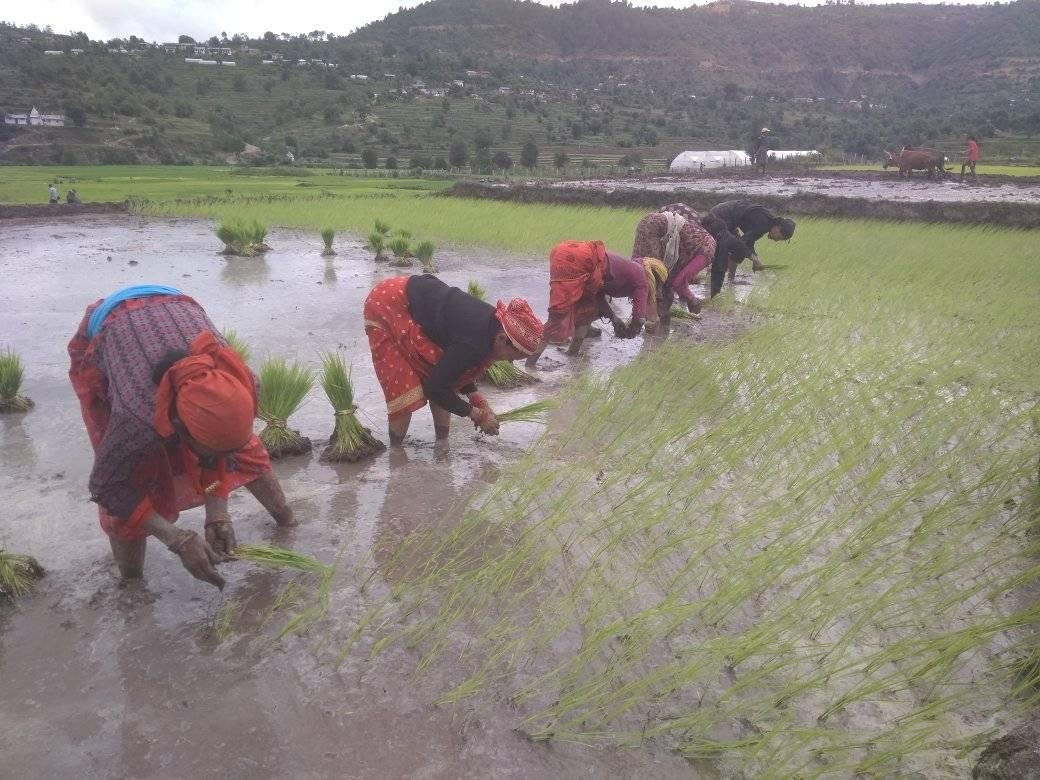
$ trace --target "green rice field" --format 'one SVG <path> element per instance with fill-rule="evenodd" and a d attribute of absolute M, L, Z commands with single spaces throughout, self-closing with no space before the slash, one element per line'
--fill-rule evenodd
<path fill-rule="evenodd" d="M 522 458 L 461 508 L 450 532 L 420 528 L 356 577 L 357 624 L 321 642 L 327 660 L 379 655 L 395 644 L 414 650 L 416 675 L 441 669 L 443 705 L 478 706 L 489 697 L 514 704 L 518 728 L 531 739 L 632 746 L 655 742 L 712 765 L 725 777 L 966 776 L 979 750 L 1039 700 L 1040 521 L 1040 314 L 1035 231 L 843 219 L 801 219 L 792 243 L 759 247 L 767 268 L 742 302 L 729 289 L 708 305 L 706 317 L 726 324 L 717 339 L 695 343 L 681 331 L 610 375 L 575 378 L 557 401 L 545 433 Z M 327 175 L 241 177 L 223 169 L 158 169 L 151 178 L 139 167 L 121 177 L 96 172 L 97 200 L 134 187 L 147 215 L 255 219 L 267 227 L 330 228 L 367 235 L 377 218 L 438 242 L 541 257 L 561 238 L 597 238 L 627 253 L 640 210 L 504 203 L 436 197 L 441 182 L 401 179 L 379 182 Z M 0 202 L 17 198 L 31 180 L 23 178 L 0 181 Z M 75 168 L 86 194 L 89 169 Z"/>

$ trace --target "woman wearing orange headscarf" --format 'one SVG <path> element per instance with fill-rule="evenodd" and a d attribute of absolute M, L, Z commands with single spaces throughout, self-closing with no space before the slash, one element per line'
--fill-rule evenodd
<path fill-rule="evenodd" d="M 99 505 L 100 524 L 109 537 L 115 558 L 123 578 L 142 577 L 146 538 L 151 534 L 167 545 L 193 576 L 222 588 L 224 581 L 213 565 L 227 559 L 235 547 L 235 537 L 226 505 L 230 491 L 245 485 L 281 526 L 295 525 L 293 514 L 272 471 L 266 450 L 252 431 L 258 395 L 254 375 L 217 333 L 203 309 L 194 300 L 172 288 L 144 285 L 128 288 L 90 305 L 69 347 L 71 382 L 80 400 L 83 417 L 96 456 L 89 482 L 91 499 Z M 206 512 L 205 537 L 174 525 L 180 511 L 204 504 Z"/>

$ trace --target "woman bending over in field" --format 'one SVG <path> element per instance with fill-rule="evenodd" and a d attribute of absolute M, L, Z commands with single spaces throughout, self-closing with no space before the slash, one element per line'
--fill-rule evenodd
<path fill-rule="evenodd" d="M 662 321 L 667 322 L 670 307 L 676 294 L 684 301 L 689 311 L 698 314 L 704 302 L 693 294 L 689 286 L 700 272 L 712 262 L 716 252 L 716 242 L 713 236 L 703 228 L 696 212 L 684 203 L 674 203 L 643 217 L 637 225 L 632 254 L 633 259 L 654 258 L 662 261 L 668 272 L 668 278 L 658 304 Z"/>
<path fill-rule="evenodd" d="M 375 371 L 386 397 L 390 444 L 401 445 L 409 427 L 412 413 L 430 403 L 436 439 L 448 438 L 452 414 L 471 419 L 476 427 L 488 434 L 497 434 L 499 426 L 496 416 L 474 384 L 495 360 L 514 361 L 533 353 L 542 339 L 543 327 L 525 299 L 515 298 L 506 304 L 491 305 L 430 275 L 392 277 L 376 284 L 364 303 L 364 321 Z M 466 394 L 469 400 L 463 400 L 457 393 Z"/>
<path fill-rule="evenodd" d="M 727 246 L 736 247 L 729 239 L 738 236 L 746 248 L 746 256 L 752 260 L 753 270 L 762 270 L 763 266 L 757 254 L 755 243 L 765 235 L 772 241 L 790 240 L 795 230 L 795 221 L 777 216 L 764 207 L 747 200 L 732 200 L 715 205 L 701 222 L 718 240 L 727 242 Z M 719 254 L 712 266 L 711 295 L 717 295 L 728 272 L 729 280 L 734 280 L 736 267 L 743 258 L 733 260 L 741 253 L 732 249 L 728 252 Z"/>
<path fill-rule="evenodd" d="M 566 354 L 576 356 L 595 319 L 609 319 L 618 338 L 633 338 L 641 332 L 646 319 L 649 290 L 646 272 L 641 264 L 606 250 L 602 241 L 564 241 L 550 251 L 550 298 L 543 342 L 527 360 L 527 366 L 532 369 L 547 345 L 570 343 Z M 633 316 L 628 324 L 621 319 L 607 301 L 607 296 L 631 298 Z"/>
<path fill-rule="evenodd" d="M 252 432 L 257 403 L 256 378 L 220 336 L 198 302 L 174 289 L 149 284 L 124 289 L 90 305 L 69 345 L 71 383 L 77 393 L 95 458 L 89 481 L 90 496 L 98 505 L 102 529 L 108 534 L 115 558 L 123 578 L 142 577 L 147 535 L 155 536 L 180 558 L 183 565 L 194 577 L 222 588 L 224 581 L 214 567 L 233 552 L 236 542 L 227 507 L 229 492 L 244 485 L 283 527 L 296 524 L 263 445 Z M 174 525 L 180 511 L 205 505 L 205 537 Z"/>

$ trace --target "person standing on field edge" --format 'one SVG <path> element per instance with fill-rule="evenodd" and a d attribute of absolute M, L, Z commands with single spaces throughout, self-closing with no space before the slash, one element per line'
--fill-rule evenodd
<path fill-rule="evenodd" d="M 49 204 L 53 206 L 54 205 L 58 205 L 59 201 L 59 195 L 58 190 L 55 184 L 51 183 L 48 188 L 49 198 Z"/>
<path fill-rule="evenodd" d="M 967 148 L 962 152 L 963 160 L 959 181 L 963 181 L 965 170 L 969 168 L 973 179 L 976 175 L 976 165 L 979 158 L 979 148 L 977 140 L 972 136 L 967 136 Z"/>
<path fill-rule="evenodd" d="M 768 154 L 770 143 L 770 131 L 768 127 L 763 127 L 758 136 L 753 142 L 750 152 L 752 163 L 758 172 L 764 174 L 768 160 Z"/>

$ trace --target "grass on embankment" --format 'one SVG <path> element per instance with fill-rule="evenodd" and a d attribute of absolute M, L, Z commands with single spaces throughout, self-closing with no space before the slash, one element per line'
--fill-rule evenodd
<path fill-rule="evenodd" d="M 388 553 L 392 593 L 357 622 L 382 628 L 363 641 L 374 653 L 396 640 L 423 652 L 420 670 L 445 658 L 458 687 L 443 696 L 445 703 L 483 694 L 518 705 L 524 729 L 535 738 L 632 745 L 654 738 L 692 757 L 715 760 L 727 777 L 966 776 L 973 756 L 1031 689 L 1015 690 L 1017 670 L 1035 648 L 1040 544 L 1036 541 L 1038 440 L 1034 422 L 1040 378 L 1035 233 L 840 220 L 804 220 L 791 246 L 763 245 L 762 258 L 773 266 L 743 309 L 762 313 L 749 332 L 733 343 L 697 346 L 680 336 L 604 378 L 587 376 L 568 389 L 549 433 L 472 503 L 446 537 L 423 529 Z M 728 293 L 711 307 L 734 306 Z"/>
<path fill-rule="evenodd" d="M 313 194 L 325 191 L 335 194 L 369 195 L 400 191 L 436 191 L 451 185 L 450 181 L 407 178 L 371 179 L 335 175 L 326 169 L 298 169 L 310 175 L 282 175 L 259 169 L 205 166 L 172 166 L 105 165 L 97 166 L 0 166 L 0 204 L 46 203 L 48 183 L 57 182 L 63 200 L 68 189 L 73 188 L 84 202 L 118 202 L 129 200 L 165 201 L 179 198 Z"/>

